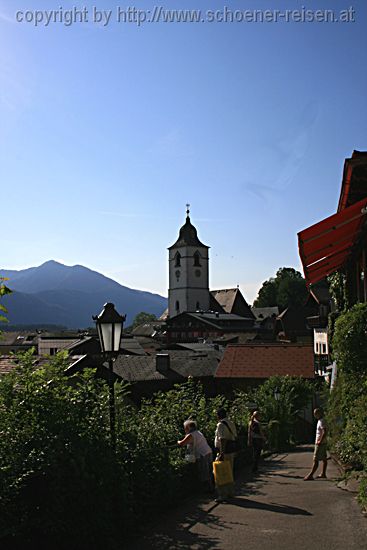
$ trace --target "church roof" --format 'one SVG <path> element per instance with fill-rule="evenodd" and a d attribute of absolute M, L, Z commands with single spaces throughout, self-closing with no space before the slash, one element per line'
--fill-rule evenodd
<path fill-rule="evenodd" d="M 236 314 L 245 317 L 255 318 L 250 308 L 242 294 L 239 288 L 237 288 L 214 290 L 210 291 L 211 295 L 223 311 L 223 312 Z M 211 307 L 216 310 L 215 306 L 211 304 Z"/>
<path fill-rule="evenodd" d="M 238 289 L 234 288 L 235 289 L 228 289 L 214 290 L 210 292 L 216 300 L 224 310 L 224 311 L 228 313 L 232 313 L 232 310 Z"/>
<path fill-rule="evenodd" d="M 201 242 L 198 237 L 196 228 L 192 224 L 189 215 L 187 215 L 185 224 L 181 227 L 177 241 L 173 245 L 169 247 L 169 251 L 171 249 L 179 248 L 185 246 L 193 246 L 205 248 L 210 248 Z"/>

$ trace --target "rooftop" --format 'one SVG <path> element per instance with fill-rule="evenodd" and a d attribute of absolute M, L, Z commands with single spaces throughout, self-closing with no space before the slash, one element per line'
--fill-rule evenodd
<path fill-rule="evenodd" d="M 233 289 L 228 289 L 212 290 L 211 293 L 215 299 L 224 310 L 226 312 L 231 314 L 233 307 L 238 292 L 240 292 L 238 288 L 231 288 Z"/>
<path fill-rule="evenodd" d="M 170 356 L 170 366 L 167 372 L 163 374 L 156 369 L 156 356 L 119 356 L 114 364 L 114 372 L 126 381 L 133 382 L 155 380 L 163 380 L 167 378 L 173 378 L 178 380 L 185 379 L 190 376 L 195 377 L 213 377 L 220 361 L 221 353 L 214 351 L 197 352 L 191 351 L 176 351 L 171 350 L 162 352 Z"/>
<path fill-rule="evenodd" d="M 23 332 L 11 331 L 9 332 L 5 331 L 0 334 L 0 346 L 18 346 L 22 345 L 29 346 L 37 344 L 38 339 L 39 335 L 36 331 L 32 332 Z"/>
<path fill-rule="evenodd" d="M 188 212 L 187 214 L 186 221 L 184 225 L 180 228 L 179 236 L 177 240 L 169 249 L 179 248 L 185 246 L 191 246 L 205 248 L 210 248 L 201 242 L 198 237 L 196 228 L 192 225 Z"/>
<path fill-rule="evenodd" d="M 19 362 L 18 358 L 14 355 L 2 355 L 0 358 L 0 375 L 9 373 L 15 369 L 19 366 Z M 33 364 L 35 368 L 46 364 L 50 362 L 50 358 L 43 356 L 33 356 Z M 72 356 L 69 360 L 71 364 L 76 361 L 79 356 Z"/>
<path fill-rule="evenodd" d="M 268 378 L 275 375 L 280 375 L 299 376 L 310 379 L 314 377 L 314 358 L 312 345 L 282 344 L 273 343 L 271 344 L 265 344 L 229 345 L 225 351 L 216 373 L 216 378 L 248 378 L 255 379 Z"/>
<path fill-rule="evenodd" d="M 274 315 L 277 316 L 279 315 L 279 309 L 278 305 L 273 307 L 264 307 L 260 308 L 254 307 L 251 308 L 253 313 L 255 316 L 257 321 L 261 321 Z"/>

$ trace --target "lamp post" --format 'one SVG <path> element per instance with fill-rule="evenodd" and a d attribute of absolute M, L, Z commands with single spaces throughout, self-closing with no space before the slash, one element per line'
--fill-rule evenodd
<path fill-rule="evenodd" d="M 274 390 L 274 398 L 276 402 L 276 412 L 277 420 L 276 418 L 277 423 L 276 426 L 277 426 L 275 439 L 274 440 L 276 443 L 276 450 L 279 451 L 280 445 L 280 429 L 279 408 L 279 402 L 281 395 L 280 391 L 278 387 L 277 386 Z"/>
<path fill-rule="evenodd" d="M 274 390 L 274 397 L 277 403 L 279 402 L 280 398 L 280 391 L 277 386 Z"/>
<path fill-rule="evenodd" d="M 277 386 L 274 390 L 274 398 L 276 402 L 276 411 L 277 417 L 279 417 L 279 402 L 281 395 L 280 391 L 278 387 Z M 277 418 L 278 419 L 279 421 L 279 418 Z"/>
<path fill-rule="evenodd" d="M 115 309 L 114 304 L 110 303 L 106 303 L 101 313 L 97 316 L 93 316 L 93 319 L 96 323 L 102 353 L 105 359 L 108 360 L 109 368 L 108 384 L 109 386 L 109 406 L 110 426 L 111 442 L 114 449 L 116 445 L 115 412 L 115 398 L 114 391 L 113 368 L 113 362 L 119 351 L 123 325 L 126 317 L 119 314 Z"/>

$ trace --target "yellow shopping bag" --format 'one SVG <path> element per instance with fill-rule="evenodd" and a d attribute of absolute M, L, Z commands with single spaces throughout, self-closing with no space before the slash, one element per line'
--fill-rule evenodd
<path fill-rule="evenodd" d="M 219 486 L 225 485 L 233 483 L 233 474 L 231 465 L 230 461 L 213 461 L 213 471 L 216 485 Z"/>

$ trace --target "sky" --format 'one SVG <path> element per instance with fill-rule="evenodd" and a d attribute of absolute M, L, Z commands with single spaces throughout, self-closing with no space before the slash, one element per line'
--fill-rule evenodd
<path fill-rule="evenodd" d="M 191 203 L 191 218 L 202 241 L 210 247 L 210 288 L 232 288 L 239 284 L 247 300 L 252 303 L 263 281 L 274 275 L 279 266 L 301 267 L 297 247 L 297 232 L 336 211 L 344 160 L 354 149 L 367 151 L 367 3 L 363 0 L 169 0 L 120 2 L 103 0 L 93 2 L 0 0 L 0 213 L 1 225 L 0 268 L 21 269 L 55 259 L 68 265 L 81 264 L 97 270 L 127 286 L 168 295 L 168 247 L 176 240 L 180 226 L 185 222 L 185 203 Z M 272 10 L 318 9 L 353 10 L 355 22 L 252 22 L 154 23 L 118 22 L 117 9 L 129 6 L 140 10 L 173 9 L 230 10 Z M 62 17 L 54 11 L 85 7 L 89 21 L 34 23 L 35 10 L 42 11 L 37 17 Z M 93 5 L 96 10 L 112 10 L 109 25 L 93 21 Z M 30 22 L 20 21 L 27 11 Z"/>

